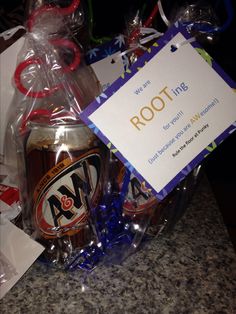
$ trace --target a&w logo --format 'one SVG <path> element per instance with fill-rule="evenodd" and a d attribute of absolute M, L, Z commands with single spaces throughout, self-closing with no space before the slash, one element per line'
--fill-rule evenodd
<path fill-rule="evenodd" d="M 145 185 L 140 182 L 132 173 L 131 176 L 128 188 L 128 192 L 123 206 L 125 214 L 130 215 L 137 214 L 135 215 L 141 214 L 148 211 L 150 207 L 157 203 L 156 199 Z"/>
<path fill-rule="evenodd" d="M 86 220 L 87 213 L 89 206 L 89 201 L 93 203 L 93 199 L 97 197 L 98 183 L 100 178 L 101 160 L 99 154 L 91 154 L 71 165 L 61 172 L 49 182 L 40 195 L 39 201 L 36 206 L 36 223 L 42 232 L 49 236 L 56 236 L 56 231 L 61 230 L 68 230 L 73 229 L 74 226 L 78 227 L 81 224 Z M 75 233 L 78 230 L 77 227 Z"/>

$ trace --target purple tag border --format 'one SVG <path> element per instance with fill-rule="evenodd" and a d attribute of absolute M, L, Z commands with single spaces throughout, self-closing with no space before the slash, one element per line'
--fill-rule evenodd
<path fill-rule="evenodd" d="M 180 32 L 187 39 L 191 38 L 191 36 L 186 30 L 186 29 L 177 22 L 174 26 L 169 29 L 161 38 L 156 41 L 157 45 L 154 43 L 149 51 L 139 58 L 129 69 L 124 72 L 124 76 L 119 78 L 104 92 L 99 95 L 80 115 L 81 118 L 88 126 L 109 148 L 123 163 L 141 182 L 145 182 L 146 187 L 152 190 L 152 192 L 159 200 L 163 200 L 190 172 L 212 151 L 226 138 L 236 130 L 236 122 L 231 125 L 203 150 L 188 164 L 159 192 L 156 191 L 129 162 L 116 148 L 109 140 L 93 123 L 88 117 L 95 111 L 130 79 L 138 72 L 137 68 L 142 68 L 146 62 L 153 58 L 172 38 Z M 212 67 L 224 80 L 231 88 L 236 88 L 236 84 L 211 57 Z M 191 43 L 193 48 L 197 48 L 204 49 L 196 41 Z"/>

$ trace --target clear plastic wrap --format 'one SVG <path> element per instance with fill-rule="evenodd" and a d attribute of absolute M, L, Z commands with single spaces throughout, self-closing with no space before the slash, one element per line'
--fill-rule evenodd
<path fill-rule="evenodd" d="M 101 91 L 99 83 L 91 68 L 84 64 L 81 49 L 72 39 L 71 33 L 65 22 L 65 14 L 56 8 L 42 6 L 30 15 L 28 26 L 29 30 L 25 36 L 25 43 L 20 54 L 14 77 L 16 92 L 12 103 L 6 138 L 6 143 L 10 141 L 15 145 L 6 146 L 7 164 L 11 167 L 13 176 L 17 173 L 21 195 L 23 229 L 46 248 L 41 259 L 48 264 L 57 264 L 72 270 L 78 268 L 90 270 L 101 261 L 108 263 L 120 262 L 137 248 L 141 241 L 150 220 L 150 215 L 143 215 L 136 220 L 136 212 L 125 214 L 124 205 L 130 179 L 130 173 L 119 165 L 116 172 L 117 159 L 114 161 L 108 150 L 79 118 L 81 112 Z M 119 174 L 119 183 L 116 179 Z"/>
<path fill-rule="evenodd" d="M 141 56 L 153 42 L 159 37 L 163 35 L 163 33 L 152 27 L 158 12 L 158 4 L 156 3 L 152 9 L 147 19 L 143 20 L 143 19 L 139 10 L 127 21 L 126 26 L 126 43 L 128 47 L 127 52 L 129 55 L 129 59 L 131 64 L 138 60 L 136 59 Z"/>
<path fill-rule="evenodd" d="M 171 27 L 174 23 L 178 21 L 202 44 L 209 44 L 211 45 L 217 42 L 222 32 L 223 32 L 229 27 L 233 20 L 234 15 L 234 11 L 231 0 L 218 1 L 216 2 L 212 1 L 186 0 L 188 1 L 180 0 L 175 2 L 167 0 L 158 0 L 157 3 L 150 3 L 148 8 L 149 14 L 148 18 L 143 19 L 143 10 L 139 10 L 133 14 L 132 18 L 127 23 L 128 45 L 136 44 L 141 42 L 142 33 L 141 29 L 146 28 L 153 27 L 160 31 L 166 30 L 167 27 Z M 141 49 L 137 49 L 131 56 L 131 61 L 136 60 L 142 53 Z"/>
<path fill-rule="evenodd" d="M 4 254 L 0 251 L 0 287 L 5 283 L 11 279 L 11 278 L 17 274 L 16 270 L 14 267 Z"/>
<path fill-rule="evenodd" d="M 207 1 L 192 1 L 194 2 L 184 4 L 178 7 L 174 7 L 171 13 L 170 20 L 170 25 L 179 20 L 183 25 L 185 25 L 192 35 L 196 37 L 198 41 L 203 42 L 207 42 L 211 44 L 214 43 L 218 36 L 216 33 L 219 28 L 220 22 L 215 10 L 213 6 Z"/>
<path fill-rule="evenodd" d="M 163 22 L 169 27 L 177 21 L 179 21 L 202 45 L 209 44 L 211 45 L 216 43 L 219 38 L 221 33 L 223 32 L 229 27 L 233 20 L 234 15 L 234 11 L 231 0 L 213 1 L 201 1 L 197 0 L 181 1 L 172 4 L 170 1 L 164 0 L 163 1 L 159 0 L 158 3 L 159 11 Z"/>
<path fill-rule="evenodd" d="M 27 17 L 29 17 L 36 12 L 40 11 L 47 9 L 45 10 L 50 10 L 51 7 L 55 13 L 55 8 L 56 6 L 58 12 L 62 15 L 64 16 L 64 23 L 68 28 L 69 26 L 70 32 L 74 35 L 76 35 L 84 26 L 85 16 L 84 11 L 83 4 L 81 4 L 81 1 L 73 0 L 74 1 L 68 0 L 31 0 L 27 1 L 27 7 L 26 11 Z"/>
<path fill-rule="evenodd" d="M 102 188 L 103 158 L 104 150 L 101 143 L 96 137 L 79 119 L 80 111 L 100 93 L 100 86 L 91 68 L 85 65 L 82 60 L 81 49 L 71 40 L 69 31 L 64 22 L 64 16 L 56 10 L 48 10 L 41 9 L 41 13 L 33 14 L 29 21 L 29 31 L 25 36 L 25 43 L 20 55 L 14 78 L 16 88 L 16 92 L 12 103 L 6 143 L 14 138 L 14 145 L 7 146 L 7 162 L 14 170 L 17 165 L 21 195 L 23 224 L 24 230 L 45 246 L 45 261 L 52 263 L 64 262 L 75 248 L 82 248 L 93 240 L 97 240 L 89 219 L 89 209 L 96 206 L 101 196 Z"/>
<path fill-rule="evenodd" d="M 161 201 L 158 201 L 154 195 L 132 174 L 128 171 L 116 157 L 113 154 L 110 159 L 110 174 L 107 176 L 109 180 L 106 186 L 108 190 L 112 191 L 113 196 L 109 198 L 114 201 L 114 194 L 116 194 L 118 198 L 122 198 L 122 211 L 121 209 L 123 223 L 129 231 L 129 236 L 131 237 L 130 246 L 126 252 L 126 257 L 134 251 L 144 239 L 151 239 L 158 236 L 164 232 L 172 230 L 176 223 L 181 217 L 185 211 L 192 197 L 201 174 L 201 164 L 188 174 L 186 178 L 182 180 L 174 190 Z M 109 195 L 109 193 L 105 191 L 104 195 Z"/>

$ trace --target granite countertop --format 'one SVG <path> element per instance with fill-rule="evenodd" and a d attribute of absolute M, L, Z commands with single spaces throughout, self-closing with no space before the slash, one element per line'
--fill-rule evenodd
<path fill-rule="evenodd" d="M 236 256 L 229 238 L 214 197 L 207 181 L 202 179 L 185 214 L 175 227 L 173 231 L 148 243 L 146 247 L 127 259 L 123 264 L 110 267 L 100 266 L 86 279 L 86 286 L 82 284 L 83 280 L 80 272 L 66 273 L 57 269 L 49 269 L 37 262 L 32 266 L 22 278 L 1 301 L 0 305 L 1 313 L 92 313 L 133 313 L 137 314 L 152 313 L 192 313 L 197 314 L 208 313 L 221 314 L 225 313 L 230 314 L 236 313 Z"/>

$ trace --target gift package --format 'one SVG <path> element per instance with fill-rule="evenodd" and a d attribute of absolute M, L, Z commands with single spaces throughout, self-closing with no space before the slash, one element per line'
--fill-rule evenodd
<path fill-rule="evenodd" d="M 167 83 L 168 77 L 176 71 L 174 67 L 158 73 L 150 73 L 150 80 L 142 76 L 143 82 L 138 88 L 138 76 L 154 59 L 179 31 L 186 32 L 186 39 L 171 45 L 172 53 L 178 54 L 184 46 L 191 46 L 207 67 L 213 61 L 206 51 L 192 43 L 196 41 L 212 45 L 232 21 L 230 1 L 221 1 L 219 5 L 223 7 L 227 16 L 223 22 L 215 4 L 208 1 L 157 1 L 120 2 L 124 15 L 120 16 L 120 24 L 109 28 L 106 20 L 101 28 L 96 17 L 96 1 L 29 0 L 25 8 L 25 33 L 21 39 L 22 44 L 18 51 L 17 59 L 11 79 L 11 87 L 14 93 L 4 118 L 5 124 L 3 143 L 2 162 L 5 172 L 1 174 L 1 204 L 6 204 L 0 208 L 5 220 L 10 221 L 43 247 L 43 252 L 38 253 L 38 262 L 65 271 L 81 271 L 88 274 L 101 265 L 119 264 L 140 248 L 145 250 L 145 242 L 158 240 L 158 236 L 168 233 L 182 216 L 188 205 L 200 177 L 202 159 L 216 146 L 236 127 L 229 118 L 218 133 L 212 132 L 203 144 L 204 148 L 188 149 L 190 143 L 198 141 L 211 125 L 206 119 L 206 115 L 221 101 L 216 94 L 201 110 L 196 108 L 196 113 L 169 135 L 168 140 L 163 138 L 150 156 L 142 144 L 148 142 L 147 138 L 160 138 L 161 134 L 151 124 L 158 115 L 164 133 L 171 132 L 187 113 L 183 104 L 169 113 L 168 119 L 161 115 L 164 110 L 171 110 L 169 103 L 184 97 L 194 80 Z M 1 252 L 1 286 L 15 275 L 15 269 L 8 257 Z M 152 168 L 150 176 L 160 182 L 160 189 L 156 188 L 149 176 L 140 170 L 141 158 L 146 158 L 150 167 L 160 162 L 161 172 Z M 130 131 L 120 122 L 125 113 L 121 108 L 130 107 L 134 107 L 133 116 L 128 116 Z M 115 131 L 118 121 L 127 132 L 115 132 L 109 137 L 112 127 Z M 198 126 L 191 137 L 188 131 L 196 126 L 198 118 L 204 120 L 204 124 Z M 159 76 L 167 82 L 161 89 L 155 83 Z M 150 88 L 157 94 L 150 101 L 145 93 Z M 137 149 L 131 139 L 135 134 L 140 135 L 140 142 L 134 142 L 141 148 Z M 126 88 L 134 90 L 132 99 L 129 91 L 117 95 Z M 159 160 L 171 150 L 171 159 Z M 188 156 L 181 164 L 177 157 L 184 154 Z M 116 99 L 115 106 L 108 108 L 108 102 Z M 232 87 L 231 81 L 227 78 L 225 85 Z M 151 137 L 145 135 L 150 126 Z M 141 102 L 143 107 L 135 109 Z M 97 121 L 95 109 L 99 111 Z M 103 115 L 102 107 L 107 108 Z M 220 134 L 227 129 L 222 138 Z M 125 144 L 119 146 L 121 139 Z"/>

